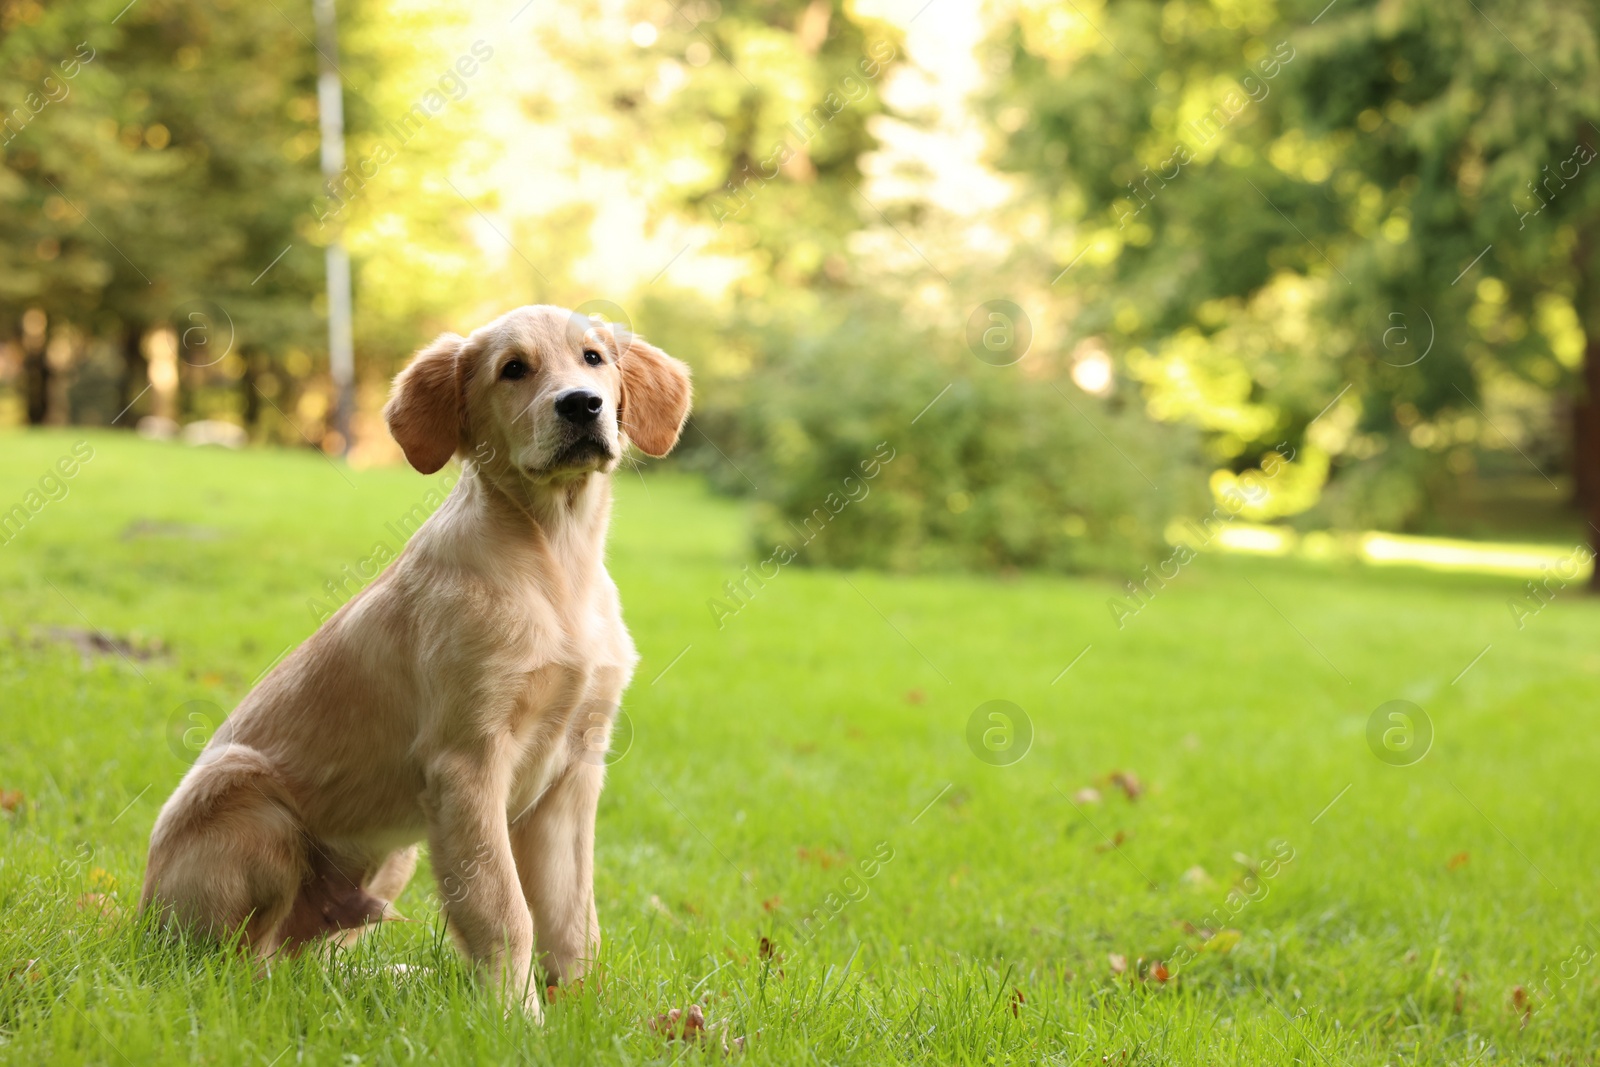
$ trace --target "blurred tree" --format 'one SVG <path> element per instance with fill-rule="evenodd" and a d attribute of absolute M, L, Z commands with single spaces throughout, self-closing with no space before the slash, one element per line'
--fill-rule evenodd
<path fill-rule="evenodd" d="M 137 174 L 137 163 L 115 133 L 97 127 L 96 115 L 113 102 L 111 83 L 103 75 L 103 55 L 90 37 L 89 26 L 107 23 L 114 13 L 106 3 L 47 10 L 37 3 L 7 2 L 0 10 L 0 149 L 5 164 L 0 170 L 0 315 L 25 352 L 25 408 L 30 422 L 65 421 L 65 412 L 50 412 L 52 367 L 45 350 L 53 320 L 84 323 L 99 307 L 99 295 L 120 272 L 134 272 L 85 221 L 85 188 L 116 193 L 118 176 Z M 74 178 L 64 187 L 59 179 L 69 170 Z M 94 35 L 103 47 L 108 36 L 103 30 Z"/>
<path fill-rule="evenodd" d="M 847 236 L 860 226 L 851 191 L 861 182 L 860 158 L 877 144 L 867 129 L 871 117 L 882 112 L 879 85 L 900 54 L 894 30 L 830 0 L 692 0 L 684 5 L 642 6 L 611 33 L 596 32 L 586 23 L 570 23 L 557 49 L 582 91 L 609 120 L 585 146 L 634 168 L 664 173 L 658 207 L 683 211 L 713 228 L 707 248 L 744 258 L 751 266 L 737 284 L 745 296 L 843 283 Z M 529 106 L 542 112 L 553 104 L 554 92 Z"/>
<path fill-rule="evenodd" d="M 382 12 L 364 0 L 341 4 L 341 58 L 348 131 L 346 168 L 332 184 L 318 181 L 312 24 L 305 6 L 113 0 L 48 10 L 31 0 L 0 0 L 9 33 L 0 45 L 0 101 L 23 101 L 56 56 L 86 50 L 62 100 L 17 128 L 0 153 L 0 314 L 27 354 L 41 404 L 53 367 L 43 344 L 69 326 L 86 350 L 97 337 L 115 342 L 117 411 L 145 392 L 147 337 L 170 325 L 180 338 L 180 413 L 256 420 L 288 407 L 316 440 L 317 404 L 297 404 L 290 391 L 321 366 L 321 245 L 341 231 L 355 259 L 358 364 L 384 377 L 428 331 L 479 321 L 514 301 L 580 302 L 598 295 L 642 308 L 656 330 L 704 329 L 707 308 L 732 293 L 750 318 L 735 316 L 701 385 L 737 387 L 749 370 L 753 331 L 779 303 L 812 310 L 823 293 L 860 284 L 845 269 L 847 242 L 860 222 L 853 198 L 880 85 L 899 50 L 888 28 L 821 0 L 729 4 L 572 6 L 470 14 L 440 0 Z M 658 263 L 608 263 L 617 227 L 673 234 Z M 715 273 L 713 284 L 659 285 L 655 302 L 635 300 L 683 252 Z M 20 316 L 31 308 L 46 316 L 45 333 L 23 335 Z"/>
<path fill-rule="evenodd" d="M 1159 415 L 1205 427 L 1216 459 L 1242 470 L 1283 438 L 1304 442 L 1299 464 L 1327 483 L 1318 511 L 1334 521 L 1405 524 L 1419 515 L 1432 477 L 1471 470 L 1477 443 L 1518 449 L 1548 475 L 1569 458 L 1580 488 L 1592 498 L 1600 457 L 1593 417 L 1578 419 L 1580 448 L 1562 457 L 1551 392 L 1588 411 L 1583 340 L 1600 330 L 1592 234 L 1600 187 L 1589 164 L 1600 141 L 1600 73 L 1593 5 L 1559 1 L 1530 8 L 1494 2 L 1467 12 L 1426 0 L 1260 3 L 1191 0 L 1084 3 L 1072 10 L 1026 1 L 992 44 L 1011 61 L 988 106 L 1008 136 L 1003 165 L 1032 177 L 1057 226 L 1075 235 L 1070 253 L 1040 267 L 1058 272 L 1083 255 L 1073 276 L 1084 302 L 1078 332 L 1110 338 Z M 1278 501 L 1279 514 L 1306 509 L 1317 497 L 1305 492 Z"/>
<path fill-rule="evenodd" d="M 862 157 L 877 146 L 868 124 L 884 111 L 880 88 L 901 56 L 898 30 L 832 0 L 689 0 L 681 4 L 639 3 L 595 13 L 550 12 L 539 39 L 566 76 L 541 80 L 521 97 L 523 112 L 537 124 L 523 136 L 540 146 L 540 163 L 576 175 L 560 209 L 547 204 L 545 236 L 531 235 L 527 244 L 551 250 L 550 260 L 529 252 L 561 291 L 561 275 L 546 264 L 571 265 L 573 246 L 604 262 L 618 225 L 661 235 L 661 251 L 647 263 L 593 267 L 566 284 L 582 299 L 595 293 L 581 278 L 601 279 L 603 298 L 628 304 L 638 326 L 668 347 L 693 357 L 697 372 L 697 424 L 730 453 L 743 449 L 741 418 L 751 376 L 764 358 L 762 331 L 775 318 L 816 315 L 827 300 L 846 296 L 864 283 L 850 262 L 849 242 L 861 225 Z M 726 464 L 696 431 L 686 441 L 686 459 L 727 470 Z M 574 113 L 594 116 L 579 130 Z M 728 488 L 746 484 L 734 475 Z"/>
<path fill-rule="evenodd" d="M 197 381 L 219 377 L 239 389 L 238 411 L 251 429 L 260 421 L 262 398 L 274 402 L 273 382 L 281 379 L 281 355 L 289 346 L 323 346 L 323 317 L 315 304 L 323 285 L 322 256 L 305 237 L 319 180 L 316 164 L 315 52 L 305 38 L 310 18 L 299 6 L 280 10 L 226 0 L 220 3 L 176 5 L 157 9 L 136 26 L 161 41 L 154 51 L 172 57 L 167 66 L 153 65 L 149 73 L 151 109 L 171 131 L 172 145 L 185 153 L 185 178 L 200 209 L 188 237 L 203 258 L 169 315 L 179 333 L 200 323 L 204 341 L 180 345 L 180 354 L 192 351 L 185 373 Z M 297 14 L 305 27 L 291 24 Z"/>
<path fill-rule="evenodd" d="M 132 7 L 113 1 L 46 10 L 24 0 L 12 0 L 0 16 L 16 28 L 0 42 L 1 96 L 11 116 L 0 174 L 0 318 L 17 323 L 28 308 L 44 313 L 54 333 L 68 323 L 82 336 L 114 338 L 122 364 L 115 409 L 96 413 L 104 421 L 134 402 L 148 383 L 142 341 L 153 326 L 172 325 L 180 338 L 179 390 L 217 380 L 255 385 L 243 352 L 266 353 L 315 336 L 314 296 L 320 289 L 320 258 L 309 254 L 298 231 L 316 195 L 314 54 L 283 14 L 230 1 L 152 0 Z M 33 113 L 29 95 L 53 93 L 57 98 Z M 252 396 L 238 406 L 248 415 L 260 410 Z"/>

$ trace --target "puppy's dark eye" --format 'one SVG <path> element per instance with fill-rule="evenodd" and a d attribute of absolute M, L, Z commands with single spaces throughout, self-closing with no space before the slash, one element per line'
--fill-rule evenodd
<path fill-rule="evenodd" d="M 524 378 L 529 370 L 525 362 L 514 359 L 506 363 L 501 370 L 500 378 L 506 380 L 519 380 Z"/>
<path fill-rule="evenodd" d="M 599 352 L 592 350 L 585 350 L 584 357 L 586 363 L 591 366 L 600 366 L 603 362 L 603 358 Z"/>

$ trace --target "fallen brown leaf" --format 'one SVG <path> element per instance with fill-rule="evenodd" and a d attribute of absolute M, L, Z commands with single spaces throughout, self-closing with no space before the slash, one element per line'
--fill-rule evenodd
<path fill-rule="evenodd" d="M 1171 976 L 1169 971 L 1162 961 L 1155 961 L 1150 968 L 1149 972 L 1149 976 L 1160 983 L 1164 983 L 1168 981 Z"/>
<path fill-rule="evenodd" d="M 604 990 L 604 973 L 597 970 L 578 978 L 558 984 L 546 985 L 546 1000 L 552 1003 L 562 999 L 573 999 L 581 996 L 587 986 L 592 986 L 598 993 Z"/>
<path fill-rule="evenodd" d="M 1447 861 L 1446 866 L 1448 870 L 1455 871 L 1467 865 L 1470 861 L 1470 854 L 1466 851 L 1462 851 L 1451 856 Z"/>
<path fill-rule="evenodd" d="M 1145 790 L 1137 775 L 1132 772 L 1118 770 L 1112 772 L 1109 778 L 1110 783 L 1123 791 L 1129 801 L 1136 801 Z"/>
<path fill-rule="evenodd" d="M 775 895 L 767 899 L 762 902 L 762 906 L 765 912 L 771 913 L 781 907 L 782 903 L 780 896 Z"/>
<path fill-rule="evenodd" d="M 814 862 L 825 870 L 830 869 L 835 866 L 842 866 L 848 864 L 848 857 L 841 851 L 835 850 L 831 851 L 823 847 L 813 848 L 802 846 L 797 849 L 798 858 L 803 862 Z"/>
<path fill-rule="evenodd" d="M 1025 1004 L 1025 998 L 1020 989 L 1014 988 L 1010 1004 L 1012 1014 L 1016 1017 L 1020 1015 L 1020 1007 Z"/>
<path fill-rule="evenodd" d="M 726 1023 L 708 1027 L 702 1006 L 692 1002 L 687 1009 L 672 1009 L 650 1021 L 650 1029 L 662 1035 L 664 1040 L 677 1041 L 704 1046 L 713 1030 L 719 1031 L 721 1050 L 725 1056 L 744 1052 L 746 1039 L 742 1036 L 730 1039 L 726 1032 Z"/>
<path fill-rule="evenodd" d="M 1115 849 L 1128 840 L 1128 836 L 1124 831 L 1119 829 L 1114 833 L 1109 841 L 1095 846 L 1097 852 L 1106 852 Z"/>
<path fill-rule="evenodd" d="M 1525 1028 L 1531 1019 L 1534 1007 L 1532 998 L 1526 989 L 1520 985 L 1513 988 L 1511 998 L 1513 1009 L 1522 1016 L 1521 1027 Z"/>
<path fill-rule="evenodd" d="M 1114 974 L 1122 974 L 1126 972 L 1127 968 L 1127 959 L 1125 955 L 1111 952 L 1108 956 L 1108 961 Z"/>
<path fill-rule="evenodd" d="M 914 705 L 920 705 L 926 703 L 926 693 L 921 689 L 915 688 L 908 691 L 905 695 L 906 701 Z"/>
<path fill-rule="evenodd" d="M 26 799 L 21 790 L 0 790 L 0 809 L 9 814 L 13 814 L 23 806 Z"/>
<path fill-rule="evenodd" d="M 34 969 L 39 960 L 35 958 L 22 961 L 10 968 L 5 976 L 7 981 L 14 979 L 31 983 L 38 982 L 43 977 L 41 973 Z"/>
<path fill-rule="evenodd" d="M 702 1007 L 697 1004 L 691 1004 L 687 1010 L 674 1008 L 652 1020 L 650 1024 L 651 1029 L 663 1035 L 666 1040 L 678 1040 L 697 1043 L 703 1042 L 707 1030 Z"/>

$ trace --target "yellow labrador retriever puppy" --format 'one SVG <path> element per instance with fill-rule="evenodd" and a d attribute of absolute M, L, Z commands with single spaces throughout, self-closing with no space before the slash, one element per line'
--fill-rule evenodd
<path fill-rule="evenodd" d="M 613 471 L 628 443 L 655 457 L 673 448 L 690 409 L 689 374 L 685 365 L 626 332 L 552 306 L 518 308 L 465 338 L 447 333 L 420 352 L 397 378 L 384 416 L 414 468 L 432 474 L 457 455 L 464 461 L 461 480 L 396 561 L 267 676 L 229 717 L 168 801 L 155 824 L 141 903 L 165 923 L 221 938 L 237 933 L 260 958 L 381 919 L 414 871 L 417 841 L 427 839 L 451 931 L 486 983 L 506 999 L 540 1015 L 535 963 L 550 982 L 577 977 L 597 950 L 600 936 L 592 888 L 593 834 L 612 717 L 638 660 L 603 560 Z"/>

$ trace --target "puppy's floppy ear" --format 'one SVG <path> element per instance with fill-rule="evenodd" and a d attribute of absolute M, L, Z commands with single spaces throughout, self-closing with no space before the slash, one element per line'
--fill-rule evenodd
<path fill-rule="evenodd" d="M 465 338 L 452 333 L 445 333 L 419 352 L 395 380 L 391 397 L 384 410 L 384 416 L 393 437 L 399 443 L 412 467 L 424 474 L 433 474 L 452 458 L 460 444 L 462 415 L 461 378 L 461 351 Z"/>
<path fill-rule="evenodd" d="M 618 362 L 621 378 L 621 397 L 618 408 L 618 421 L 631 443 L 650 456 L 659 457 L 666 455 L 676 443 L 690 410 L 691 399 L 690 374 L 688 366 L 631 334 L 619 330 L 618 339 L 624 347 Z"/>

